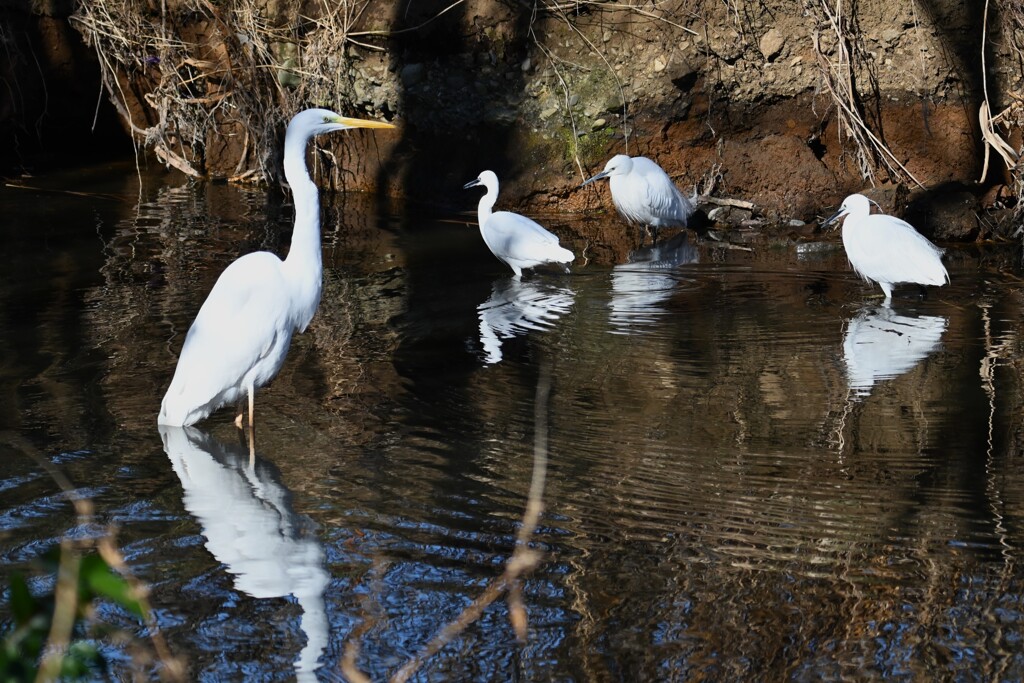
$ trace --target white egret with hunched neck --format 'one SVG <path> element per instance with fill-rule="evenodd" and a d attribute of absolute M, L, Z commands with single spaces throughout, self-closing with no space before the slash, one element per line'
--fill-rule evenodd
<path fill-rule="evenodd" d="M 603 171 L 584 181 L 580 187 L 601 179 L 608 178 L 613 203 L 617 210 L 628 222 L 645 226 L 655 230 L 666 227 L 686 227 L 691 216 L 695 210 L 693 199 L 688 198 L 679 190 L 665 171 L 653 161 L 645 157 L 630 157 L 620 153 L 608 161 Z"/>

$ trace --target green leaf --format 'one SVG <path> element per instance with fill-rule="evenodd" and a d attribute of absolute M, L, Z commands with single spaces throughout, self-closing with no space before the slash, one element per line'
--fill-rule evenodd
<path fill-rule="evenodd" d="M 90 555 L 83 558 L 80 569 L 80 581 L 82 586 L 87 588 L 92 595 L 109 599 L 137 616 L 141 619 L 145 619 L 145 612 L 129 583 L 122 577 L 114 572 L 99 555 Z"/>
<path fill-rule="evenodd" d="M 92 668 L 99 664 L 100 660 L 99 652 L 92 643 L 84 641 L 75 641 L 69 646 L 67 655 L 62 660 L 60 674 L 61 679 L 81 679 L 88 678 L 92 672 Z"/>
<path fill-rule="evenodd" d="M 26 624 L 29 620 L 38 610 L 38 606 L 29 589 L 25 580 L 19 573 L 13 573 L 10 578 L 10 601 L 12 613 L 16 624 L 20 626 Z"/>

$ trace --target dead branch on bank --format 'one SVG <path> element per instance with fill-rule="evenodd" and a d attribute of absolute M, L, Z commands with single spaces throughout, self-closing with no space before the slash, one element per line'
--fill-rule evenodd
<path fill-rule="evenodd" d="M 982 69 L 982 80 L 984 99 L 979 110 L 979 123 L 984 145 L 984 161 L 979 183 L 983 182 L 987 176 L 991 151 L 994 150 L 1002 158 L 1007 169 L 1014 171 L 1019 157 L 1016 151 L 996 132 L 995 127 L 998 120 L 1010 114 L 1015 107 L 1012 105 L 996 116 L 992 116 L 991 111 L 988 84 L 988 76 L 986 64 L 986 55 L 988 31 L 988 21 L 990 2 L 986 0 L 984 8 L 982 37 L 980 54 Z M 1017 180 L 1019 195 L 1021 181 L 1018 175 Z M 1013 9 L 1021 10 L 1011 4 L 1011 14 Z"/>
<path fill-rule="evenodd" d="M 843 14 L 843 0 L 835 0 L 835 8 L 829 4 L 830 0 L 818 0 L 817 7 L 828 22 L 835 41 L 835 60 L 830 60 L 821 44 L 821 34 L 816 30 L 812 35 L 813 46 L 825 85 L 838 113 L 839 135 L 841 139 L 845 136 L 853 141 L 858 165 L 862 178 L 876 185 L 875 170 L 882 166 L 893 179 L 908 179 L 923 188 L 920 181 L 905 167 L 865 121 L 860 109 L 860 96 L 854 84 L 854 70 L 858 63 L 855 59 L 860 52 L 849 47 L 856 39 L 855 31 L 850 28 L 850 20 Z"/>

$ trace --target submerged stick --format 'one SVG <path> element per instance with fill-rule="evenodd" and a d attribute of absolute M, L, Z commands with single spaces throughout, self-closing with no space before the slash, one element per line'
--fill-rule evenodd
<path fill-rule="evenodd" d="M 528 546 L 529 540 L 535 531 L 543 509 L 543 495 L 546 482 L 548 447 L 547 406 L 550 389 L 550 368 L 546 365 L 541 368 L 535 395 L 534 460 L 530 489 L 515 547 L 502 575 L 491 582 L 483 592 L 452 621 L 442 628 L 426 646 L 391 677 L 390 683 L 403 683 L 411 678 L 423 663 L 451 642 L 479 618 L 485 609 L 505 591 L 509 592 L 509 601 L 510 620 L 520 642 L 524 642 L 527 634 L 527 614 L 522 600 L 520 578 L 535 568 L 540 560 L 541 554 Z"/>

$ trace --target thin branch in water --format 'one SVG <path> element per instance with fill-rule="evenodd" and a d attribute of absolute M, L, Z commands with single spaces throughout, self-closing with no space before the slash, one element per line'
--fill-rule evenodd
<path fill-rule="evenodd" d="M 380 580 L 386 572 L 390 563 L 376 556 L 369 574 L 371 589 L 361 597 L 361 610 L 363 617 L 361 623 L 352 630 L 346 640 L 339 667 L 343 675 L 353 683 L 370 683 L 371 679 L 359 669 L 357 662 L 363 637 L 380 622 L 382 611 L 379 604 L 372 598 L 375 594 L 380 592 Z"/>
<path fill-rule="evenodd" d="M 548 438 L 547 415 L 551 378 L 549 366 L 543 365 L 538 379 L 535 396 L 534 455 L 531 483 L 521 525 L 517 537 L 516 546 L 501 576 L 491 582 L 483 592 L 453 620 L 440 630 L 430 642 L 391 677 L 390 683 L 406 683 L 427 660 L 454 640 L 468 627 L 477 621 L 485 609 L 505 591 L 509 592 L 510 620 L 520 642 L 525 641 L 527 633 L 527 614 L 522 600 L 520 582 L 523 576 L 537 567 L 542 554 L 529 547 L 529 541 L 535 531 L 542 512 L 548 457 Z"/>

